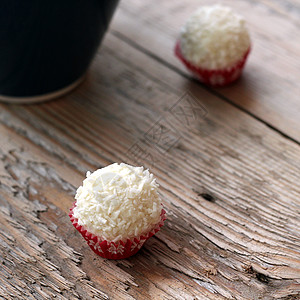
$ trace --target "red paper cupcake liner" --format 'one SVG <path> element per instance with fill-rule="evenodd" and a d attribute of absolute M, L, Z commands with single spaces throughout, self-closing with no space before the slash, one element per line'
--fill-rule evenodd
<path fill-rule="evenodd" d="M 249 48 L 241 60 L 236 63 L 233 67 L 224 69 L 217 70 L 210 70 L 198 67 L 195 66 L 185 59 L 181 51 L 179 40 L 175 47 L 175 54 L 183 63 L 199 80 L 205 84 L 216 87 L 220 87 L 225 86 L 233 82 L 239 78 L 241 74 L 247 59 L 248 55 L 250 51 L 250 46 Z"/>
<path fill-rule="evenodd" d="M 98 255 L 105 258 L 110 259 L 124 259 L 129 257 L 137 253 L 138 251 L 148 239 L 157 233 L 163 225 L 166 218 L 166 211 L 162 208 L 161 215 L 161 219 L 159 223 L 148 233 L 137 238 L 132 239 L 128 239 L 124 242 L 122 241 L 112 242 L 102 239 L 102 238 L 91 233 L 82 226 L 78 224 L 78 219 L 73 216 L 73 210 L 76 205 L 76 200 L 70 209 L 69 216 L 71 221 L 73 225 L 80 233 L 87 242 L 91 249 Z"/>

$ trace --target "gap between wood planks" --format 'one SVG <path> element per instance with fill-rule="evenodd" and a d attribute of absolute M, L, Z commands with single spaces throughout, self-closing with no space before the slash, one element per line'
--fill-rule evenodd
<path fill-rule="evenodd" d="M 170 69 L 183 77 L 193 81 L 197 84 L 220 99 L 228 103 L 242 111 L 252 117 L 256 120 L 262 123 L 271 129 L 275 131 L 285 138 L 299 145 L 300 145 L 300 142 L 295 139 L 278 128 L 277 128 L 268 122 L 259 117 L 253 113 L 252 113 L 246 109 L 230 100 L 229 98 L 223 95 L 216 90 L 212 88 L 208 87 L 201 83 L 196 79 L 188 75 L 175 66 L 160 57 L 154 53 L 141 46 L 121 33 L 115 30 L 111 29 L 110 32 L 112 35 L 121 40 L 130 46 L 146 55 Z"/>

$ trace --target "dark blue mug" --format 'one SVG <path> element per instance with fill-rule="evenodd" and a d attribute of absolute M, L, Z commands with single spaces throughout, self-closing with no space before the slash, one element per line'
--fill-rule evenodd
<path fill-rule="evenodd" d="M 0 0 L 0 100 L 8 102 L 17 102 L 22 103 L 48 100 L 66 93 L 80 83 L 92 60 L 107 28 L 118 0 Z"/>

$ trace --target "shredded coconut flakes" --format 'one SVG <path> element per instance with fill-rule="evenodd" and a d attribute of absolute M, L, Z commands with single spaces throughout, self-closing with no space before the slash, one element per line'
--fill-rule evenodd
<path fill-rule="evenodd" d="M 248 31 L 246 27 L 244 18 L 239 15 L 234 13 L 231 8 L 219 5 L 212 6 L 204 6 L 199 9 L 190 17 L 181 31 L 180 42 L 181 51 L 185 58 L 191 63 L 196 66 L 210 70 L 219 69 L 230 68 L 245 55 L 250 46 L 250 39 Z"/>
<path fill-rule="evenodd" d="M 104 168 L 99 169 L 92 173 L 87 172 L 87 178 L 83 181 L 83 185 L 78 188 L 75 198 L 76 200 L 76 206 L 74 209 L 74 217 L 78 219 L 78 223 L 83 226 L 90 232 L 106 240 L 115 242 L 121 240 L 133 239 L 151 231 L 158 222 L 159 224 L 162 207 L 161 202 L 158 192 L 158 185 L 153 175 L 142 167 L 134 167 L 123 163 L 119 164 L 115 163 Z"/>

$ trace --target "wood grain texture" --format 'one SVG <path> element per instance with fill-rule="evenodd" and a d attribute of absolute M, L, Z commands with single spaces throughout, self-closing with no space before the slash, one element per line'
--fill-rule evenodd
<path fill-rule="evenodd" d="M 75 93 L 58 100 L 44 104 L 25 106 L 0 104 L 1 151 L 0 156 L 0 262 L 0 297 L 7 299 L 134 299 L 300 299 L 300 187 L 299 183 L 300 165 L 300 148 L 297 144 L 193 82 L 109 33 L 96 58 L 86 81 Z M 95 255 L 73 227 L 67 216 L 76 189 L 83 179 L 86 171 L 95 169 L 116 161 L 134 163 L 138 161 L 151 168 L 161 186 L 160 192 L 166 207 L 168 219 L 161 231 L 147 242 L 136 256 L 120 261 L 110 261 Z M 138 157 L 131 151 L 134 144 L 147 151 L 147 156 Z M 194 102 L 177 101 L 188 91 L 196 98 Z M 156 123 L 165 135 L 152 134 Z"/>
<path fill-rule="evenodd" d="M 214 90 L 220 97 L 253 115 L 285 134 L 300 142 L 300 120 L 299 116 L 300 110 L 299 96 L 300 92 L 298 81 L 300 77 L 300 37 L 299 33 L 300 27 L 300 1 L 270 1 L 266 0 L 252 1 L 244 0 L 240 1 L 224 0 L 222 4 L 231 6 L 246 18 L 252 41 L 252 49 L 242 78 L 231 86 Z M 181 27 L 189 16 L 201 5 L 212 5 L 211 1 L 207 0 L 173 1 L 154 1 L 148 2 L 136 0 L 122 1 L 112 24 L 115 35 L 173 69 L 186 76 L 188 81 L 191 76 L 175 56 L 174 51 L 175 42 L 178 37 Z"/>

